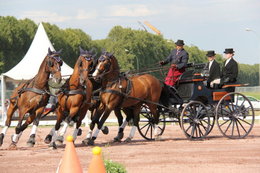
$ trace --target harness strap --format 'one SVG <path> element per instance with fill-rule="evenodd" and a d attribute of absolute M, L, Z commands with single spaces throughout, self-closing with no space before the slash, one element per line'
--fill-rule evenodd
<path fill-rule="evenodd" d="M 67 95 L 75 95 L 77 94 L 84 95 L 85 97 L 86 93 L 86 92 L 78 89 L 79 90 L 73 90 L 65 91 L 64 93 Z"/>
<path fill-rule="evenodd" d="M 19 92 L 18 90 L 18 94 L 22 94 L 23 93 L 29 91 L 39 94 L 44 95 L 42 94 L 46 94 L 48 93 L 44 90 L 39 89 L 35 88 L 25 88 L 21 89 Z"/>

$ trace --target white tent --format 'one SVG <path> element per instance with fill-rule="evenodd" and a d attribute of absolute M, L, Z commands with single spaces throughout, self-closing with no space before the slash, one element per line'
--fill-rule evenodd
<path fill-rule="evenodd" d="M 23 59 L 14 67 L 12 69 L 5 73 L 1 74 L 1 91 L 2 115 L 6 115 L 5 114 L 4 106 L 6 89 L 5 82 L 6 80 L 10 80 L 14 82 L 18 82 L 24 80 L 28 80 L 34 77 L 38 72 L 40 66 L 42 62 L 46 56 L 48 52 L 48 48 L 49 48 L 53 51 L 55 50 L 54 49 L 50 41 L 42 24 L 41 22 L 38 27 L 37 31 L 30 47 Z M 73 69 L 63 62 L 61 69 L 62 76 L 71 75 L 73 71 Z M 2 123 L 4 120 L 4 116 L 2 116 Z"/>

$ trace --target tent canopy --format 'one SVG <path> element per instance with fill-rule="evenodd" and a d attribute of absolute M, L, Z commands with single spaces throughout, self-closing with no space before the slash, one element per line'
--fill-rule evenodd
<path fill-rule="evenodd" d="M 28 80 L 34 77 L 38 72 L 40 66 L 42 62 L 46 56 L 48 52 L 48 48 L 49 48 L 53 51 L 55 50 L 52 45 L 48 37 L 42 24 L 43 23 L 40 23 L 34 38 L 31 45 L 29 49 L 24 57 L 17 65 L 7 72 L 3 74 L 5 76 L 13 79 L 14 80 L 19 80 L 17 81 L 24 80 Z M 62 75 L 71 75 L 73 71 L 74 70 L 65 63 L 62 64 L 61 71 Z"/>

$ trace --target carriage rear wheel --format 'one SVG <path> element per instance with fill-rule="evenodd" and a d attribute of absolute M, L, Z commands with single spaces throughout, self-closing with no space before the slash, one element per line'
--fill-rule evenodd
<path fill-rule="evenodd" d="M 253 127 L 255 117 L 254 110 L 250 101 L 247 97 L 240 93 L 231 92 L 233 93 L 229 93 L 222 97 L 217 106 L 215 112 L 216 110 L 216 122 L 219 129 L 222 134 L 227 137 L 233 139 L 237 139 L 246 137 L 249 134 Z"/>
<path fill-rule="evenodd" d="M 209 113 L 208 115 L 208 110 L 204 104 L 198 101 L 192 101 L 185 105 L 184 107 L 181 114 L 180 120 L 181 124 L 181 128 L 183 131 L 186 137 L 192 140 L 197 139 L 202 139 L 206 137 L 212 128 L 212 124 L 211 122 L 212 118 L 211 117 Z"/>
<path fill-rule="evenodd" d="M 140 116 L 140 120 L 137 127 L 139 132 L 141 136 L 147 140 L 154 140 L 154 130 L 155 125 L 153 116 L 150 111 L 147 105 L 143 104 L 141 108 Z M 160 135 L 162 135 L 165 129 L 166 122 L 165 121 L 165 115 L 163 111 L 158 111 L 160 115 L 159 120 L 158 127 L 160 130 L 159 136 Z"/>

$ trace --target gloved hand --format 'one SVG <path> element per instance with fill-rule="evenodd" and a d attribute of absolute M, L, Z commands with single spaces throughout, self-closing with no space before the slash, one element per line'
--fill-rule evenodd
<path fill-rule="evenodd" d="M 171 64 L 171 67 L 176 68 L 176 64 Z"/>
<path fill-rule="evenodd" d="M 165 65 L 165 62 L 164 61 L 160 61 L 159 63 L 161 66 Z"/>
<path fill-rule="evenodd" d="M 228 83 L 230 80 L 230 78 L 228 77 L 224 79 L 223 82 L 224 83 Z"/>

